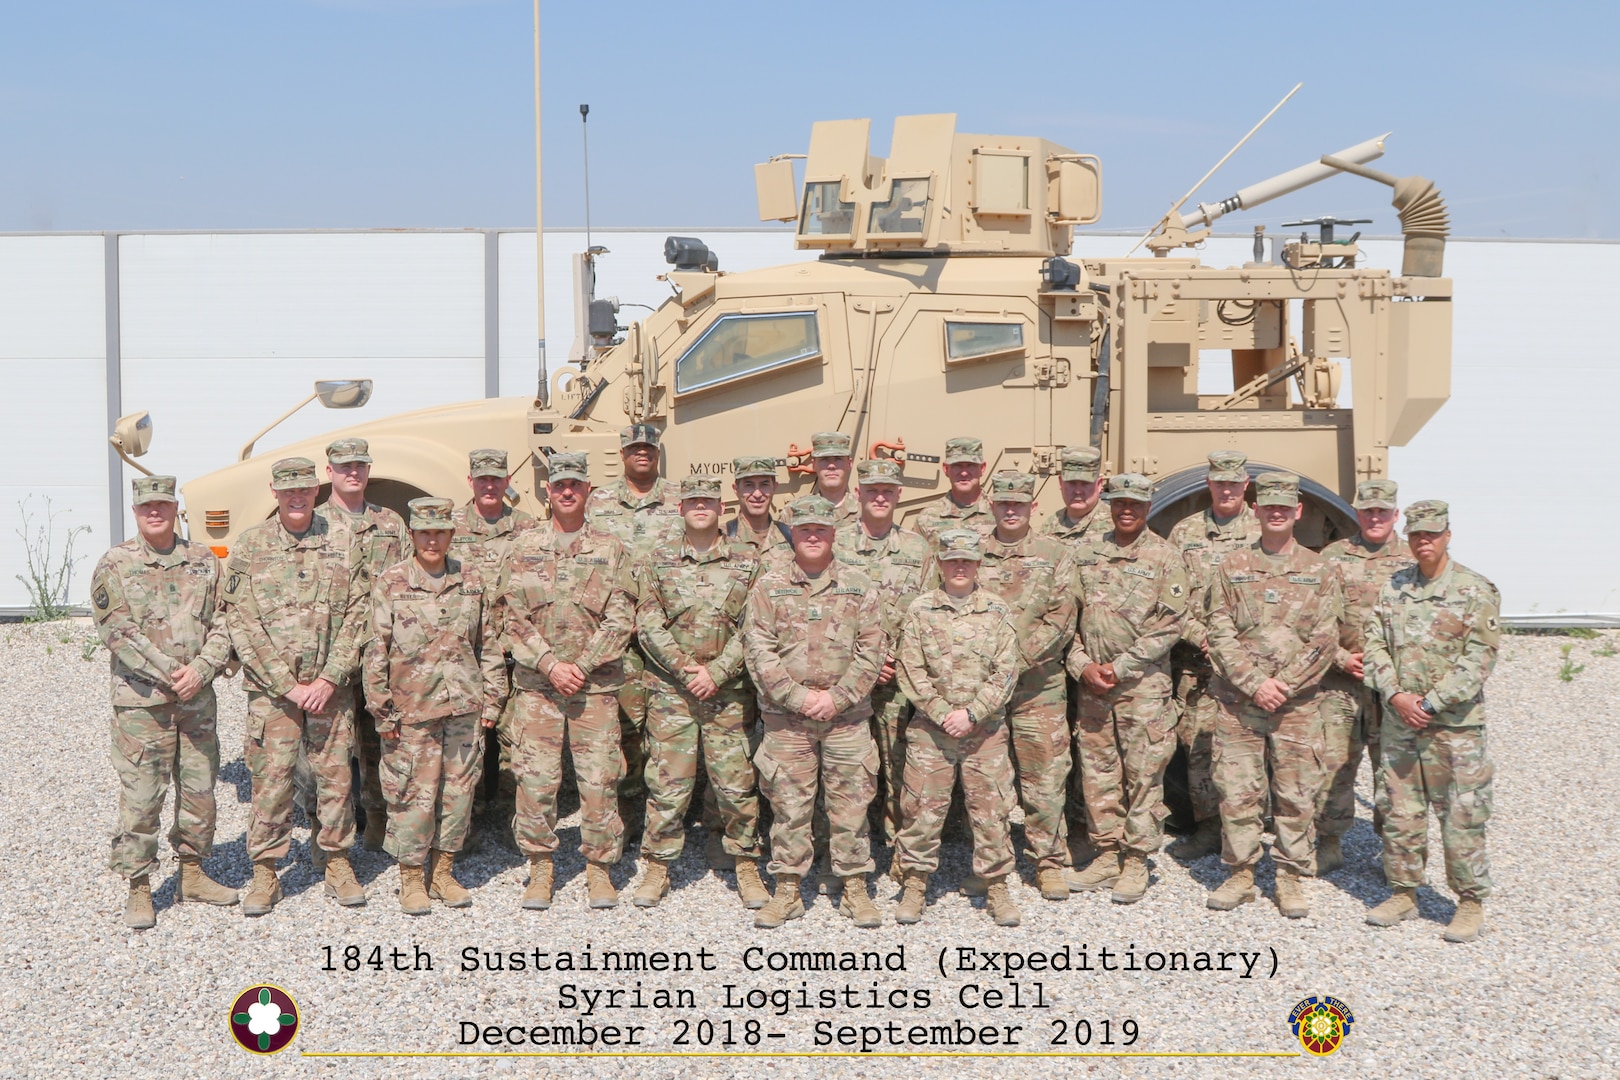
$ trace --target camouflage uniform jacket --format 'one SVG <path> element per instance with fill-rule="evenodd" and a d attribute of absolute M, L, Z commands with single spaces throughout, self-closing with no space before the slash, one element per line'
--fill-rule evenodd
<path fill-rule="evenodd" d="M 883 600 L 883 625 L 888 655 L 896 656 L 905 615 L 911 603 L 922 591 L 924 575 L 931 555 L 931 544 L 919 534 L 895 525 L 882 540 L 872 539 L 858 520 L 837 530 L 833 551 L 837 560 L 861 570 L 879 587 Z"/>
<path fill-rule="evenodd" d="M 636 613 L 637 634 L 650 668 L 665 681 L 684 688 L 687 684 L 685 666 L 703 664 L 718 687 L 739 681 L 745 667 L 741 630 L 749 589 L 759 565 L 754 548 L 746 542 L 721 538 L 710 550 L 698 553 L 684 538 L 677 551 L 659 551 L 636 565 L 636 586 L 639 597 Z"/>
<path fill-rule="evenodd" d="M 809 689 L 828 690 L 840 713 L 870 714 L 870 694 L 885 658 L 880 592 L 860 570 L 834 562 L 812 581 L 795 562 L 762 572 L 750 590 L 744 626 L 744 644 L 747 667 L 758 693 L 761 711 L 801 713 Z"/>
<path fill-rule="evenodd" d="M 521 689 L 550 689 L 549 673 L 557 662 L 572 662 L 587 675 L 586 693 L 616 692 L 623 683 L 623 654 L 634 630 L 635 604 L 629 553 L 616 537 L 587 521 L 576 533 L 562 533 L 549 521 L 517 538 L 508 561 L 506 586 L 497 602 L 502 639 L 517 665 L 513 683 Z"/>
<path fill-rule="evenodd" d="M 1407 550 L 1393 537 L 1378 547 L 1370 547 L 1359 536 L 1336 541 L 1322 550 L 1322 555 L 1334 562 L 1339 573 L 1343 592 L 1343 614 L 1340 624 L 1339 646 L 1334 665 L 1343 677 L 1352 655 L 1365 652 L 1364 623 L 1372 613 L 1382 589 L 1398 571 L 1416 566 Z"/>
<path fill-rule="evenodd" d="M 387 569 L 374 583 L 371 597 L 372 636 L 363 653 L 363 680 L 366 700 L 380 733 L 397 729 L 401 721 L 422 722 L 475 713 L 487 721 L 498 717 L 507 692 L 507 673 L 495 630 L 494 596 L 488 593 L 478 567 L 447 557 L 443 574 L 435 579 L 412 558 Z"/>
<path fill-rule="evenodd" d="M 791 537 L 787 530 L 788 524 L 780 518 L 773 518 L 771 525 L 763 532 L 756 532 L 740 515 L 725 523 L 724 534 L 728 539 L 748 544 L 755 549 L 757 555 L 761 558 L 780 549 L 787 550 L 791 558 Z"/>
<path fill-rule="evenodd" d="M 657 477 L 647 495 L 639 496 L 632 492 L 627 481 L 622 477 L 609 486 L 592 490 L 587 508 L 587 518 L 590 523 L 618 538 L 637 561 L 656 550 L 672 548 L 680 544 L 684 533 L 684 523 L 680 515 L 679 486 Z"/>
<path fill-rule="evenodd" d="M 1426 580 L 1416 565 L 1398 571 L 1381 592 L 1376 606 L 1365 621 L 1365 682 L 1388 702 L 1397 692 L 1420 693 L 1437 712 L 1429 726 L 1453 728 L 1481 726 L 1485 723 L 1483 685 L 1494 667 L 1500 637 L 1498 589 L 1488 580 L 1451 559 L 1436 579 Z"/>
<path fill-rule="evenodd" d="M 92 608 L 99 636 L 110 652 L 113 707 L 147 707 L 178 702 L 170 681 L 177 668 L 190 664 L 207 686 L 227 662 L 230 654 L 230 638 L 217 611 L 220 577 L 218 561 L 207 546 L 177 538 L 168 554 L 156 552 L 138 535 L 106 552 L 96 566 L 91 584 Z"/>
<path fill-rule="evenodd" d="M 1268 677 L 1281 681 L 1295 697 L 1319 683 L 1336 656 L 1342 599 L 1337 571 L 1332 562 L 1295 541 L 1286 553 L 1270 556 L 1257 543 L 1224 556 L 1209 588 L 1208 649 L 1215 671 L 1227 683 L 1250 699 Z"/>
<path fill-rule="evenodd" d="M 403 519 L 393 510 L 367 502 L 362 514 L 352 514 L 329 500 L 316 509 L 316 515 L 345 525 L 354 536 L 371 579 L 374 583 L 386 569 L 410 557 L 413 553 L 410 536 Z"/>
<path fill-rule="evenodd" d="M 1207 647 L 1207 614 L 1210 603 L 1209 591 L 1216 567 L 1227 553 L 1254 543 L 1260 536 L 1259 522 L 1252 508 L 1247 506 L 1225 523 L 1218 522 L 1207 508 L 1200 515 L 1184 519 L 1174 526 L 1168 537 L 1169 543 L 1181 553 L 1187 570 L 1190 592 L 1187 613 L 1183 628 L 1183 640 L 1202 649 Z"/>
<path fill-rule="evenodd" d="M 953 528 L 967 528 L 976 530 L 983 536 L 989 536 L 995 529 L 995 519 L 988 502 L 982 495 L 973 503 L 966 507 L 959 506 L 948 492 L 938 499 L 924 506 L 917 516 L 908 523 L 915 531 L 927 539 L 931 545 L 936 543 L 940 532 Z"/>
<path fill-rule="evenodd" d="M 985 541 L 979 584 L 1000 597 L 1011 608 L 1024 672 L 1050 663 L 1060 663 L 1075 633 L 1077 606 L 1073 588 L 1074 572 L 1073 553 L 1058 540 L 1030 533 L 1011 546 L 998 541 L 993 532 Z M 930 574 L 930 584 L 938 584 L 937 564 Z"/>
<path fill-rule="evenodd" d="M 915 598 L 908 607 L 899 644 L 897 674 L 901 688 L 919 712 L 938 724 L 955 708 L 966 708 L 976 727 L 1002 715 L 1010 701 L 1021 666 L 1017 637 L 1007 605 L 987 590 L 979 587 L 968 597 L 953 600 L 943 589 L 933 589 Z"/>
<path fill-rule="evenodd" d="M 226 624 L 248 684 L 269 695 L 283 697 L 296 686 L 321 678 L 341 687 L 350 681 L 358 669 L 360 641 L 371 584 L 368 571 L 350 531 L 340 524 L 315 515 L 303 536 L 290 534 L 275 517 L 244 532 L 230 555 L 222 601 Z"/>
<path fill-rule="evenodd" d="M 1080 547 L 1076 554 L 1076 583 L 1081 607 L 1079 633 L 1068 656 L 1067 668 L 1077 679 L 1089 663 L 1112 664 L 1121 689 L 1140 694 L 1169 696 L 1172 689 L 1169 671 L 1169 652 L 1180 636 L 1188 590 L 1184 564 L 1175 547 L 1145 528 L 1129 546 L 1118 545 L 1113 531 Z"/>
<path fill-rule="evenodd" d="M 537 520 L 527 512 L 503 505 L 501 515 L 492 522 L 480 515 L 473 501 L 469 501 L 455 511 L 452 519 L 455 529 L 451 551 L 463 564 L 477 564 L 482 571 L 487 587 L 498 593 L 503 584 L 507 558 L 517 537 L 537 526 Z"/>
<path fill-rule="evenodd" d="M 1051 537 L 1077 548 L 1083 541 L 1100 539 L 1112 529 L 1112 520 L 1105 503 L 1099 502 L 1085 518 L 1077 522 L 1072 520 L 1066 507 L 1061 508 L 1043 520 L 1036 529 L 1037 534 Z"/>

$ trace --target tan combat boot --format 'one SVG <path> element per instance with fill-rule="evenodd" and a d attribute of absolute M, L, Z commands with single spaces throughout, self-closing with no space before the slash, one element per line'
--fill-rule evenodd
<path fill-rule="evenodd" d="M 400 909 L 406 914 L 415 916 L 426 915 L 431 911 L 430 899 L 425 887 L 424 878 L 424 867 L 399 864 L 400 888 Z"/>
<path fill-rule="evenodd" d="M 756 910 L 764 908 L 770 900 L 770 896 L 761 879 L 757 863 L 754 859 L 745 857 L 736 860 L 737 889 L 745 909 Z"/>
<path fill-rule="evenodd" d="M 1323 877 L 1340 869 L 1345 865 L 1340 836 L 1319 836 L 1316 852 L 1316 877 Z"/>
<path fill-rule="evenodd" d="M 591 861 L 587 863 L 588 906 L 593 909 L 603 909 L 616 907 L 618 903 L 618 893 L 611 881 L 608 864 Z"/>
<path fill-rule="evenodd" d="M 155 913 L 152 900 L 149 878 L 146 874 L 128 880 L 129 892 L 124 915 L 125 924 L 130 928 L 138 930 L 152 928 L 155 924 Z"/>
<path fill-rule="evenodd" d="M 1255 900 L 1254 876 L 1252 867 L 1233 869 L 1228 879 L 1207 898 L 1206 905 L 1210 910 L 1233 910 L 1241 905 Z"/>
<path fill-rule="evenodd" d="M 1483 922 L 1483 909 L 1481 901 L 1469 898 L 1459 899 L 1453 918 L 1442 935 L 1445 941 L 1456 943 L 1471 942 L 1479 937 Z"/>
<path fill-rule="evenodd" d="M 1043 898 L 1053 901 L 1066 901 L 1071 893 L 1067 882 L 1065 869 L 1058 867 L 1047 867 L 1039 870 L 1037 874 L 1037 884 Z"/>
<path fill-rule="evenodd" d="M 1394 926 L 1400 922 L 1420 917 L 1415 897 L 1416 889 L 1396 888 L 1390 896 L 1367 914 L 1365 921 L 1370 925 L 1382 927 Z"/>
<path fill-rule="evenodd" d="M 202 869 L 200 860 L 194 857 L 182 857 L 180 861 L 181 873 L 176 889 L 176 903 L 198 902 L 221 906 L 232 906 L 239 902 L 238 892 L 210 879 Z"/>
<path fill-rule="evenodd" d="M 530 878 L 529 883 L 522 897 L 521 907 L 530 910 L 546 910 L 551 906 L 554 874 L 554 866 L 551 854 L 538 854 L 530 856 Z"/>
<path fill-rule="evenodd" d="M 803 917 L 805 911 L 800 893 L 801 879 L 798 875 L 778 874 L 775 891 L 770 901 L 758 912 L 754 924 L 756 928 L 774 929 L 780 927 L 787 921 Z"/>
<path fill-rule="evenodd" d="M 668 893 L 670 888 L 669 863 L 650 858 L 641 884 L 633 895 L 633 902 L 635 906 L 643 908 L 655 907 Z"/>
<path fill-rule="evenodd" d="M 243 901 L 244 915 L 251 917 L 262 916 L 269 913 L 275 904 L 284 898 L 276 871 L 275 859 L 262 859 L 255 862 L 253 881 Z"/>
<path fill-rule="evenodd" d="M 867 890 L 866 876 L 862 874 L 855 874 L 844 878 L 839 911 L 853 920 L 858 928 L 876 928 L 882 925 L 882 916 L 874 904 Z"/>
<path fill-rule="evenodd" d="M 430 851 L 427 888 L 430 897 L 442 901 L 447 907 L 462 908 L 472 906 L 472 895 L 454 876 L 454 853 L 437 849 Z"/>
<path fill-rule="evenodd" d="M 926 895 L 929 879 L 929 874 L 916 871 L 909 871 L 904 874 L 904 891 L 895 913 L 896 922 L 900 924 L 914 924 L 920 922 L 926 905 Z"/>
<path fill-rule="evenodd" d="M 1125 856 L 1121 871 L 1113 886 L 1111 898 L 1114 903 L 1128 904 L 1137 902 L 1144 896 L 1149 884 L 1149 870 L 1145 856 L 1137 853 L 1132 853 Z"/>
<path fill-rule="evenodd" d="M 1066 873 L 1066 883 L 1071 891 L 1080 892 L 1096 891 L 1113 886 L 1114 882 L 1119 878 L 1121 870 L 1121 856 L 1118 851 L 1101 850 L 1083 871 Z"/>
<path fill-rule="evenodd" d="M 1021 913 L 1012 899 L 1006 877 L 1002 877 L 988 883 L 986 894 L 986 909 L 998 926 L 1010 927 L 1020 925 Z"/>
<path fill-rule="evenodd" d="M 1221 823 L 1219 817 L 1199 821 L 1194 831 L 1181 839 L 1172 852 L 1175 857 L 1185 860 L 1193 860 L 1221 851 L 1222 844 Z"/>
<path fill-rule="evenodd" d="M 725 851 L 723 844 L 723 833 L 716 831 L 709 831 L 705 849 L 705 855 L 707 864 L 711 870 L 735 870 L 738 864 L 736 857 Z"/>
<path fill-rule="evenodd" d="M 363 833 L 363 844 L 366 850 L 377 852 L 383 851 L 387 832 L 387 814 L 383 809 L 367 810 L 366 817 L 366 823 Z"/>
<path fill-rule="evenodd" d="M 1278 868 L 1275 884 L 1275 900 L 1280 913 L 1287 918 L 1294 919 L 1306 917 L 1309 913 L 1309 906 L 1300 877 L 1297 873 L 1291 870 Z"/>
<path fill-rule="evenodd" d="M 357 880 L 347 855 L 338 853 L 328 853 L 324 882 L 324 891 L 326 896 L 336 899 L 340 906 L 363 906 L 366 902 L 366 893 Z"/>
<path fill-rule="evenodd" d="M 989 883 L 983 878 L 976 874 L 969 874 L 961 883 L 959 890 L 962 895 L 971 898 L 981 898 L 987 895 Z"/>

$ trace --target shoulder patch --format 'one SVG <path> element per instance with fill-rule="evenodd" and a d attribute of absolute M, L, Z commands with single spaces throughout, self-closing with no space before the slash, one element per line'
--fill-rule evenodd
<path fill-rule="evenodd" d="M 1169 594 L 1173 597 L 1178 598 L 1182 596 L 1184 592 L 1183 586 L 1179 583 L 1172 583 L 1169 590 Z"/>
<path fill-rule="evenodd" d="M 93 597 L 93 601 L 98 610 L 105 611 L 110 607 L 110 596 L 105 586 L 101 586 L 96 591 Z"/>

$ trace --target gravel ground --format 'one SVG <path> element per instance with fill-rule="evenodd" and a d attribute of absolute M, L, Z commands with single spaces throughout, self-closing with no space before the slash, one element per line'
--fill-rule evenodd
<path fill-rule="evenodd" d="M 108 761 L 105 652 L 82 658 L 92 632 L 84 623 L 0 627 L 0 783 L 7 837 L 0 882 L 0 1077 L 376 1075 L 413 1076 L 823 1075 L 928 1076 L 1016 1069 L 1022 1074 L 1275 1075 L 1309 1069 L 1330 1075 L 1613 1076 L 1620 1072 L 1615 882 L 1611 838 L 1620 834 L 1616 749 L 1620 741 L 1620 665 L 1620 633 L 1593 640 L 1509 637 L 1490 687 L 1496 806 L 1490 836 L 1497 887 L 1479 943 L 1447 946 L 1439 935 L 1454 906 L 1444 887 L 1420 893 L 1423 919 L 1381 932 L 1363 924 L 1364 911 L 1385 896 L 1370 827 L 1365 769 L 1347 869 L 1308 885 L 1312 917 L 1287 923 L 1266 898 L 1230 914 L 1205 910 L 1205 892 L 1223 876 L 1213 856 L 1187 867 L 1160 854 L 1148 898 L 1125 908 L 1100 895 L 1047 904 L 1027 885 L 1017 890 L 1025 924 L 1005 931 L 952 889 L 966 869 L 966 844 L 951 841 L 923 923 L 905 929 L 892 923 L 892 888 L 878 902 L 891 919 L 880 931 L 858 932 L 820 897 L 804 919 L 772 934 L 754 930 L 726 878 L 704 872 L 700 843 L 689 843 L 671 896 L 657 909 L 586 910 L 577 816 L 564 819 L 558 902 L 545 914 L 518 910 L 527 865 L 489 835 L 462 867 L 475 906 L 414 919 L 397 911 L 397 875 L 387 857 L 357 850 L 355 864 L 373 899 L 362 909 L 339 909 L 310 878 L 301 827 L 282 877 L 289 897 L 267 918 L 247 920 L 235 909 L 172 905 L 175 863 L 166 849 L 156 929 L 136 934 L 121 926 L 123 884 L 104 865 L 116 807 L 116 780 Z M 757 1049 L 779 1053 L 850 1049 L 814 1043 L 815 1026 L 932 1025 L 1020 1025 L 1019 1051 L 1296 1052 L 1287 1014 L 1307 994 L 1332 994 L 1353 1008 L 1356 1021 L 1345 1049 L 1327 1060 L 1100 1059 L 798 1058 L 334 1059 L 302 1056 L 316 1051 L 459 1051 L 460 1025 L 574 1025 L 586 1006 L 561 1007 L 562 988 L 631 988 L 692 990 L 696 1009 L 596 1009 L 585 1025 L 642 1026 L 639 1050 L 670 1050 L 684 1018 L 692 1043 L 729 1020 L 740 1052 L 749 1020 L 767 1034 Z M 941 950 L 1048 951 L 1066 949 L 1073 963 L 1165 951 L 1261 954 L 1251 979 L 1236 971 L 1024 973 L 1017 1008 L 1006 975 L 938 970 Z M 673 974 L 462 972 L 466 950 L 508 951 L 709 950 L 715 971 Z M 238 887 L 252 876 L 244 851 L 250 781 L 240 755 L 245 700 L 234 682 L 220 685 L 222 771 L 213 875 Z M 288 1053 L 258 1059 L 229 1042 L 225 1014 L 238 991 L 261 980 L 287 988 L 300 1004 L 304 1025 Z M 904 952 L 905 971 L 781 973 L 745 969 L 745 948 Z M 851 986 L 862 1007 L 725 1008 L 725 988 L 797 991 L 803 981 L 812 993 Z M 341 971 L 344 948 L 427 949 L 433 971 Z M 875 984 L 886 1003 L 892 991 L 931 995 L 926 1010 L 865 1007 Z M 1001 1008 L 958 1004 L 975 987 L 1009 995 Z M 1563 645 L 1584 671 L 1560 681 Z M 1091 1045 L 1073 1046 L 1077 1021 L 1090 1022 Z M 620 866 L 621 884 L 637 872 L 634 847 Z M 1049 1046 L 1061 1023 L 1071 1045 Z M 323 971 L 329 945 L 340 970 Z M 1269 859 L 1260 880 L 1270 895 Z"/>

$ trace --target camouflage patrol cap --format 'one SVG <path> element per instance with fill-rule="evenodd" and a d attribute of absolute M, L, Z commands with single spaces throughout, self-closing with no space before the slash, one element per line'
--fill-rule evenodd
<path fill-rule="evenodd" d="M 315 462 L 301 456 L 277 460 L 272 466 L 272 488 L 276 490 L 290 490 L 319 487 Z"/>
<path fill-rule="evenodd" d="M 556 483 L 565 480 L 571 480 L 588 483 L 588 456 L 585 452 L 557 451 L 551 454 L 548 461 L 549 482 Z"/>
<path fill-rule="evenodd" d="M 735 457 L 733 461 L 733 472 L 735 480 L 747 477 L 769 477 L 773 479 L 777 478 L 777 467 L 775 458 L 765 455 Z"/>
<path fill-rule="evenodd" d="M 335 440 L 326 447 L 326 454 L 329 464 L 362 463 L 371 464 L 373 460 L 369 454 L 369 446 L 366 439 L 355 437 L 347 437 Z"/>
<path fill-rule="evenodd" d="M 621 432 L 621 450 L 636 445 L 648 445 L 656 449 L 661 446 L 659 430 L 651 424 L 638 423 L 627 426 Z"/>
<path fill-rule="evenodd" d="M 177 480 L 175 476 L 157 475 L 135 477 L 132 481 L 132 504 L 137 506 L 150 502 L 177 502 L 176 492 Z"/>
<path fill-rule="evenodd" d="M 501 449 L 486 448 L 473 450 L 469 454 L 469 475 L 474 477 L 483 476 L 491 476 L 505 478 L 509 475 L 507 452 Z"/>
<path fill-rule="evenodd" d="M 408 513 L 409 529 L 422 531 L 437 530 L 454 530 L 453 515 L 455 505 L 453 501 L 447 498 L 421 497 L 408 501 Z"/>
<path fill-rule="evenodd" d="M 1100 476 L 1101 458 L 1100 450 L 1094 447 L 1063 447 L 1061 454 L 1061 480 L 1093 482 Z"/>
<path fill-rule="evenodd" d="M 1393 481 L 1385 479 L 1375 479 L 1361 482 L 1357 488 L 1355 499 L 1352 504 L 1354 509 L 1397 509 L 1397 484 Z"/>
<path fill-rule="evenodd" d="M 983 556 L 983 544 L 981 536 L 976 530 L 966 529 L 948 529 L 938 535 L 938 556 L 938 561 L 961 560 L 981 561 Z"/>
<path fill-rule="evenodd" d="M 857 467 L 857 486 L 874 486 L 885 485 L 900 486 L 902 483 L 899 463 L 891 459 L 869 459 L 859 463 Z"/>
<path fill-rule="evenodd" d="M 812 437 L 812 458 L 844 456 L 853 457 L 853 440 L 851 435 L 836 431 L 815 433 Z"/>
<path fill-rule="evenodd" d="M 989 488 L 989 499 L 993 502 L 1033 502 L 1036 479 L 1035 475 L 1011 471 L 998 471 L 992 475 Z"/>
<path fill-rule="evenodd" d="M 1153 483 L 1143 474 L 1125 473 L 1110 477 L 1107 483 L 1107 490 L 1103 496 L 1104 500 L 1130 500 L 1145 503 L 1151 503 L 1153 494 Z"/>
<path fill-rule="evenodd" d="M 702 498 L 715 499 L 722 499 L 721 482 L 718 478 L 703 476 L 688 476 L 681 480 L 679 486 L 679 496 L 681 500 Z"/>
<path fill-rule="evenodd" d="M 792 527 L 815 525 L 836 526 L 836 509 L 830 501 L 818 495 L 808 495 L 795 500 L 789 507 Z"/>
<path fill-rule="evenodd" d="M 1256 505 L 1293 506 L 1299 504 L 1299 478 L 1293 474 L 1278 472 L 1266 472 L 1255 477 Z"/>
<path fill-rule="evenodd" d="M 1246 482 L 1249 477 L 1246 469 L 1247 455 L 1236 451 L 1216 451 L 1208 454 L 1209 466 L 1208 479 L 1217 482 Z"/>
<path fill-rule="evenodd" d="M 1424 500 L 1409 505 L 1405 511 L 1406 520 L 1405 532 L 1408 536 L 1415 532 L 1440 533 L 1449 530 L 1449 504 L 1440 500 Z"/>
<path fill-rule="evenodd" d="M 942 462 L 947 465 L 959 463 L 984 464 L 983 441 L 977 437 L 959 436 L 947 440 Z"/>

